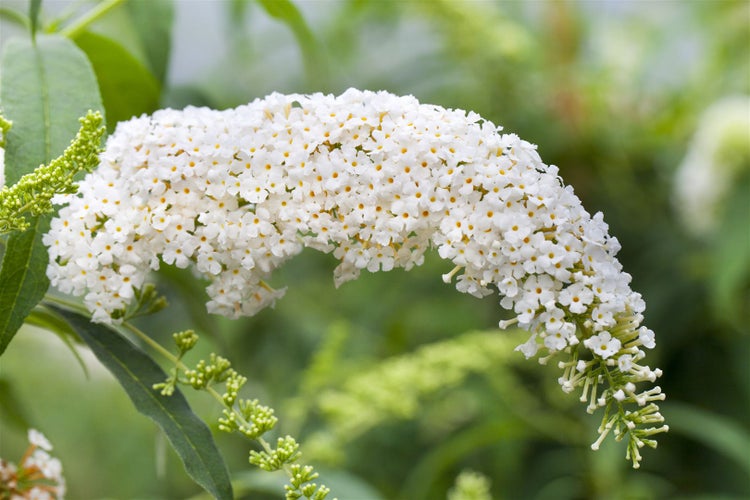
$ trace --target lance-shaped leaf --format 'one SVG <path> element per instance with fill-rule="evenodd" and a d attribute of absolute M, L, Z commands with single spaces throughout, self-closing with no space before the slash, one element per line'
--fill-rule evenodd
<path fill-rule="evenodd" d="M 75 42 L 87 55 L 92 64 L 98 80 L 111 131 L 117 123 L 145 113 L 150 113 L 158 108 L 160 90 L 160 86 L 149 70 L 119 43 L 103 35 L 84 31 L 76 37 Z"/>
<path fill-rule="evenodd" d="M 31 40 L 10 39 L 4 49 L 1 68 L 0 101 L 4 116 L 14 124 L 7 134 L 5 148 L 5 177 L 7 186 L 13 184 L 40 165 L 48 163 L 61 154 L 75 136 L 80 126 L 78 119 L 89 110 L 102 110 L 96 78 L 86 57 L 73 43 L 63 37 L 38 35 L 34 44 Z M 31 228 L 23 233 L 13 233 L 8 237 L 0 273 L 0 355 L 4 350 L 34 306 L 41 300 L 49 285 L 45 272 L 49 255 L 40 240 L 48 222 L 43 218 L 31 220 Z"/>
<path fill-rule="evenodd" d="M 224 462 L 205 423 L 194 414 L 184 396 L 177 389 L 172 396 L 162 396 L 159 391 L 153 389 L 153 385 L 164 381 L 167 375 L 147 354 L 115 330 L 103 325 L 91 323 L 85 316 L 50 305 L 50 308 L 65 318 L 70 325 L 89 346 L 97 357 L 117 379 L 133 402 L 138 411 L 152 419 L 161 427 L 172 446 L 182 460 L 188 474 L 201 486 L 218 499 L 233 499 L 233 494 L 229 476 Z"/>

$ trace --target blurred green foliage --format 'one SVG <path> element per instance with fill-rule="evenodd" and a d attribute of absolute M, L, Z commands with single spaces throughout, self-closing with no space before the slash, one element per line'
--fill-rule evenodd
<path fill-rule="evenodd" d="M 272 92 L 340 92 L 351 86 L 415 95 L 420 101 L 471 110 L 538 145 L 543 160 L 556 165 L 590 212 L 601 211 L 624 248 L 618 256 L 647 302 L 646 324 L 658 334 L 650 364 L 665 370 L 660 383 L 668 396 L 662 411 L 673 430 L 661 437 L 658 450 L 646 452 L 642 470 L 632 471 L 615 442 L 594 453 L 588 449 L 597 422 L 558 389 L 556 367 L 538 367 L 510 349 L 524 337 L 513 332 L 475 333 L 493 327 L 502 315 L 495 296 L 480 300 L 460 295 L 439 279 L 447 266 L 432 255 L 420 269 L 368 275 L 335 291 L 332 282 L 333 259 L 307 252 L 278 271 L 273 281 L 290 289 L 276 308 L 239 322 L 206 316 L 202 284 L 172 268 L 161 271 L 157 280 L 172 306 L 138 324 L 166 345 L 172 332 L 193 327 L 209 340 L 204 348 L 225 354 L 250 381 L 245 391 L 278 410 L 283 433 L 292 432 L 338 498 L 443 499 L 467 468 L 488 479 L 492 497 L 551 499 L 747 498 L 750 494 L 748 456 L 750 400 L 750 278 L 747 263 L 750 229 L 750 192 L 746 177 L 733 183 L 714 235 L 700 240 L 684 228 L 673 200 L 674 174 L 686 153 L 704 110 L 724 96 L 750 93 L 750 4 L 742 0 L 701 2 L 413 1 L 341 0 L 326 2 L 299 1 L 152 2 L 159 13 L 147 13 L 146 1 L 129 0 L 74 39 L 95 63 L 110 124 L 161 106 L 209 105 L 218 109 L 237 105 Z M 87 357 L 92 374 L 86 380 L 72 355 L 52 337 L 30 328 L 10 345 L 0 364 L 0 456 L 15 456 L 25 445 L 21 422 L 43 429 L 63 461 L 71 498 L 182 498 L 199 493 L 149 421 L 139 417 L 117 385 Z M 276 479 L 247 470 L 247 444 L 215 437 L 236 477 L 235 491 L 249 498 L 278 498 Z M 69 12 L 51 13 L 43 6 L 40 30 L 66 26 Z M 219 410 L 205 399 L 194 398 L 195 411 L 213 421 Z M 331 396 L 356 401 L 343 407 L 351 416 L 326 410 Z M 102 52 L 102 36 L 119 49 Z"/>

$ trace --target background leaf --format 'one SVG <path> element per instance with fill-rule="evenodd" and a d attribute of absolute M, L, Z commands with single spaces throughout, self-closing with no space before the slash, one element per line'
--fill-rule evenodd
<path fill-rule="evenodd" d="M 681 403 L 667 401 L 664 405 L 664 414 L 668 419 L 671 431 L 683 434 L 704 444 L 731 459 L 745 471 L 746 477 L 750 476 L 750 432 L 737 423 L 721 415 Z"/>
<path fill-rule="evenodd" d="M 4 422 L 17 428 L 25 430 L 30 426 L 30 419 L 27 414 L 26 407 L 24 403 L 24 399 L 20 397 L 13 385 L 3 378 L 0 378 L 0 413 Z"/>
<path fill-rule="evenodd" d="M 735 188 L 727 197 L 723 216 L 720 222 L 720 233 L 722 237 L 715 240 L 716 249 L 713 258 L 714 271 L 711 275 L 712 302 L 718 316 L 726 319 L 734 324 L 740 332 L 750 333 L 748 322 L 750 318 L 750 231 L 747 226 L 750 221 L 750 170 L 734 181 Z"/>
<path fill-rule="evenodd" d="M 107 114 L 110 131 L 119 122 L 144 113 L 150 113 L 159 106 L 160 85 L 145 66 L 120 44 L 105 36 L 90 32 L 84 32 L 76 37 L 75 42 L 87 55 L 94 69 L 99 85 L 103 102 Z"/>
<path fill-rule="evenodd" d="M 30 26 L 32 38 L 36 36 L 37 31 L 39 22 L 39 15 L 41 4 L 41 0 L 30 0 L 29 10 Z"/>
<path fill-rule="evenodd" d="M 85 316 L 53 306 L 48 306 L 65 318 L 71 326 L 90 347 L 100 361 L 117 379 L 133 402 L 137 410 L 152 419 L 162 428 L 173 448 L 181 458 L 189 475 L 200 485 L 218 499 L 233 499 L 233 493 L 227 469 L 208 428 L 192 411 L 187 401 L 179 390 L 169 397 L 162 395 L 151 387 L 165 380 L 167 376 L 149 356 L 114 330 L 105 326 L 91 323 Z"/>
<path fill-rule="evenodd" d="M 126 7 L 130 15 L 135 29 L 140 39 L 151 71 L 159 82 L 163 83 L 166 77 L 171 49 L 171 32 L 174 16 L 174 6 L 172 0 L 161 0 L 139 1 L 127 2 Z"/>
<path fill-rule="evenodd" d="M 37 36 L 36 41 L 15 39 L 9 41 L 4 50 L 1 68 L 0 103 L 5 117 L 14 123 L 7 135 L 5 153 L 5 183 L 10 185 L 41 164 L 48 163 L 63 152 L 80 128 L 78 118 L 84 116 L 88 110 L 101 110 L 102 106 L 95 77 L 87 58 L 71 41 L 58 36 Z M 45 272 L 49 256 L 41 241 L 41 236 L 46 229 L 47 220 L 43 217 L 31 221 L 31 228 L 23 233 L 13 233 L 8 238 L 0 274 L 0 355 L 22 324 L 24 319 L 43 296 L 49 285 Z"/>
<path fill-rule="evenodd" d="M 25 28 L 30 30 L 30 21 L 26 15 L 19 11 L 11 8 L 5 7 L 0 6 L 0 20 L 5 20 L 17 25 Z"/>
<path fill-rule="evenodd" d="M 295 4 L 289 0 L 258 0 L 260 4 L 270 16 L 279 20 L 286 24 L 292 31 L 302 52 L 305 71 L 310 85 L 314 87 L 321 86 L 326 79 L 327 72 L 323 53 L 317 40 L 302 14 Z"/>

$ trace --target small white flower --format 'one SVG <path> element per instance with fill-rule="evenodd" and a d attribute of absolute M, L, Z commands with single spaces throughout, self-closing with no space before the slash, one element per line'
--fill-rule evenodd
<path fill-rule="evenodd" d="M 584 345 L 597 355 L 604 359 L 608 358 L 619 351 L 621 347 L 621 343 L 619 339 L 612 337 L 610 333 L 605 331 L 584 340 Z"/>
<path fill-rule="evenodd" d="M 623 354 L 618 357 L 617 362 L 619 370 L 624 373 L 630 371 L 633 367 L 633 357 L 629 354 Z"/>
<path fill-rule="evenodd" d="M 647 327 L 643 326 L 638 329 L 639 336 L 639 340 L 643 346 L 649 349 L 653 349 L 655 346 L 655 333 Z"/>
<path fill-rule="evenodd" d="M 528 359 L 534 356 L 537 352 L 539 348 L 539 345 L 536 340 L 537 336 L 535 333 L 525 343 L 520 345 L 515 348 L 516 351 L 519 351 Z"/>
<path fill-rule="evenodd" d="M 46 451 L 52 451 L 52 445 L 44 435 L 40 432 L 34 429 L 29 429 L 28 434 L 28 440 L 31 444 L 40 448 Z"/>
<path fill-rule="evenodd" d="M 575 283 L 561 290 L 558 298 L 560 303 L 563 305 L 568 306 L 570 311 L 577 314 L 585 313 L 588 309 L 588 305 L 592 302 L 594 295 L 591 289 L 586 285 L 582 283 Z"/>

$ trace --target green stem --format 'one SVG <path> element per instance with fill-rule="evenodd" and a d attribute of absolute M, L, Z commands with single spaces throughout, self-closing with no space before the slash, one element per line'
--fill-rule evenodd
<path fill-rule="evenodd" d="M 84 30 L 92 23 L 103 16 L 126 0 L 105 0 L 92 9 L 74 23 L 60 31 L 61 34 L 69 38 L 74 38 Z"/>
<path fill-rule="evenodd" d="M 54 295 L 46 294 L 45 295 L 42 302 L 48 302 L 52 303 L 57 304 L 67 309 L 69 309 L 87 316 L 91 313 L 82 305 Z"/>
<path fill-rule="evenodd" d="M 180 370 L 184 371 L 188 369 L 187 366 L 182 363 L 179 358 L 149 336 L 135 326 L 128 322 L 124 322 L 122 326 L 140 339 L 172 363 L 176 365 Z"/>

